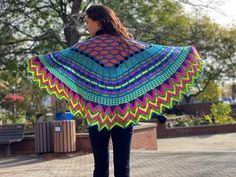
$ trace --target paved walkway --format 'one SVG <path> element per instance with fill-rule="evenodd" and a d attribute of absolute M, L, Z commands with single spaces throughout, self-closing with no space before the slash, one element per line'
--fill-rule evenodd
<path fill-rule="evenodd" d="M 236 171 L 236 133 L 231 134 L 215 135 L 193 137 L 162 139 L 158 140 L 159 147 L 159 151 L 143 151 L 145 150 L 132 151 L 131 158 L 131 177 L 235 177 Z M 44 156 L 45 157 L 34 155 L 22 156 L 0 157 L 0 176 L 3 177 L 92 177 L 93 163 L 92 154 L 69 154 L 65 156 L 50 157 L 50 155 Z M 110 173 L 110 177 L 113 177 L 112 157 L 112 153 L 111 151 Z"/>

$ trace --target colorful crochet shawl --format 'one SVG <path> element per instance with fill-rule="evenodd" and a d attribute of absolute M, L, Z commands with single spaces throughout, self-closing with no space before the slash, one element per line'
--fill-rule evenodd
<path fill-rule="evenodd" d="M 33 80 L 39 83 L 40 88 L 45 88 L 49 94 L 54 94 L 60 99 L 64 99 L 68 100 L 70 112 L 74 115 L 78 114 L 83 118 L 85 118 L 90 126 L 97 125 L 99 130 L 104 128 L 111 129 L 115 126 L 126 127 L 132 123 L 136 124 L 141 120 L 150 120 L 152 113 L 161 114 L 164 108 L 172 108 L 174 101 L 181 101 L 181 97 L 189 92 L 189 87 L 193 85 L 195 81 L 199 76 L 203 69 L 203 63 L 194 47 L 177 47 L 152 44 L 145 43 L 131 39 L 125 42 L 114 36 L 107 34 L 103 34 L 92 38 L 83 42 L 79 42 L 73 46 L 61 51 L 55 52 L 49 54 L 36 56 L 30 59 L 28 63 L 28 70 L 32 75 Z"/>

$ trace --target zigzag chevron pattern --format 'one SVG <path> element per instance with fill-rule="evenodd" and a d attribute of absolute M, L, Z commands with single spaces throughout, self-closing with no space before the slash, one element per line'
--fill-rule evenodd
<path fill-rule="evenodd" d="M 73 115 L 79 114 L 82 118 L 85 118 L 90 126 L 97 125 L 99 130 L 104 128 L 111 129 L 115 126 L 119 126 L 124 128 L 130 125 L 131 123 L 136 124 L 141 120 L 147 120 L 151 118 L 152 113 L 162 114 L 164 108 L 172 108 L 175 101 L 180 101 L 183 95 L 189 93 L 189 87 L 193 86 L 195 82 L 199 77 L 203 69 L 204 65 L 195 48 L 191 47 L 186 54 L 182 63 L 171 76 L 166 78 L 161 84 L 158 84 L 147 92 L 126 103 L 111 106 L 87 100 L 70 88 L 67 84 L 63 82 L 53 74 L 50 71 L 43 63 L 38 56 L 36 56 L 30 59 L 28 65 L 28 72 L 32 74 L 32 79 L 39 83 L 39 88 L 45 88 L 49 94 L 55 94 L 58 99 L 65 99 L 68 101 L 70 110 Z M 110 67 L 112 65 L 106 64 Z"/>

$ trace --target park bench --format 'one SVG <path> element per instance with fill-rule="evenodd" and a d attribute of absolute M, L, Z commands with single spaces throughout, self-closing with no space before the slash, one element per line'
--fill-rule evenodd
<path fill-rule="evenodd" d="M 11 150 L 10 147 L 11 143 L 15 142 L 19 142 L 23 139 L 25 130 L 25 128 L 23 124 L 11 124 L 7 125 L 0 125 L 0 144 L 6 144 L 6 155 L 10 155 L 11 154 Z"/>

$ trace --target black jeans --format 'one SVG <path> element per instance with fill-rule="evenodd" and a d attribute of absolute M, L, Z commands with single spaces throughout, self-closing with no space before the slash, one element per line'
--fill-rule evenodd
<path fill-rule="evenodd" d="M 114 173 L 115 177 L 129 177 L 130 169 L 130 152 L 131 140 L 133 132 L 133 125 L 131 125 L 124 129 L 120 127 L 116 126 L 112 129 L 109 132 L 107 129 L 103 129 L 99 132 L 96 126 L 89 127 L 89 129 L 90 141 L 92 146 L 94 158 L 94 170 L 93 177 L 108 177 L 109 175 L 109 143 L 110 135 L 112 138 L 113 147 L 114 165 Z"/>

